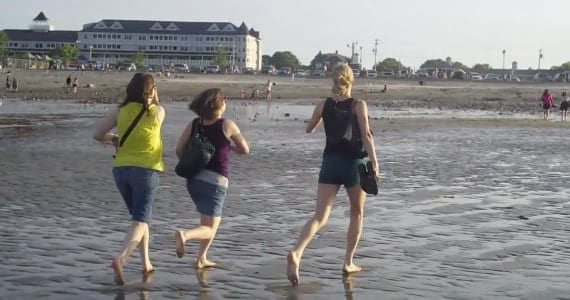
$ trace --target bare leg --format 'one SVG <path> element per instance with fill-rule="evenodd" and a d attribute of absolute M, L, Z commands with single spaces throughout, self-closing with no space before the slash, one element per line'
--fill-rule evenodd
<path fill-rule="evenodd" d="M 292 250 L 288 253 L 287 260 L 287 276 L 292 285 L 295 286 L 299 284 L 299 267 L 301 258 L 306 247 L 314 237 L 319 230 L 325 225 L 328 220 L 332 206 L 339 188 L 339 185 L 324 184 L 318 184 L 317 193 L 317 201 L 315 213 L 311 219 L 306 223 L 296 244 Z"/>
<path fill-rule="evenodd" d="M 148 224 L 143 222 L 133 221 L 129 230 L 125 238 L 122 249 L 112 262 L 111 265 L 115 273 L 115 282 L 119 285 L 124 285 L 123 267 L 126 263 L 128 258 L 135 248 L 137 248 L 141 242 L 146 231 L 148 231 Z"/>
<path fill-rule="evenodd" d="M 181 258 L 184 254 L 184 246 L 187 240 L 201 240 L 200 247 L 195 267 L 199 268 L 206 267 L 215 265 L 215 263 L 209 262 L 206 258 L 206 254 L 216 234 L 219 225 L 221 221 L 221 217 L 206 216 L 202 214 L 201 219 L 201 224 L 194 228 L 187 230 L 179 230 L 174 233 L 177 241 L 177 255 Z"/>
<path fill-rule="evenodd" d="M 207 260 L 207 252 L 212 243 L 214 239 L 218 229 L 221 221 L 221 217 L 217 217 L 201 215 L 201 226 L 207 226 L 211 228 L 211 237 L 208 239 L 204 239 L 200 240 L 200 244 L 197 258 L 195 267 L 199 269 L 207 267 L 212 267 L 216 265 L 216 263 Z"/>
<path fill-rule="evenodd" d="M 348 228 L 346 252 L 343 270 L 346 273 L 351 273 L 360 271 L 362 269 L 353 263 L 353 257 L 355 253 L 357 245 L 361 236 L 363 227 L 363 220 L 364 206 L 366 198 L 366 194 L 362 190 L 360 186 L 350 187 L 347 191 L 350 203 L 350 223 Z"/>
<path fill-rule="evenodd" d="M 154 269 L 150 261 L 149 252 L 149 230 L 148 223 L 142 239 L 142 240 L 138 247 L 141 258 L 141 262 L 143 267 L 143 273 L 150 273 L 154 271 Z"/>

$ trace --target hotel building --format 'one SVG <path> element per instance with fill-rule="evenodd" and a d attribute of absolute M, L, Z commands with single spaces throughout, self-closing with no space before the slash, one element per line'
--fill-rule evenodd
<path fill-rule="evenodd" d="M 225 50 L 228 64 L 237 66 L 239 69 L 252 68 L 260 71 L 262 62 L 262 44 L 259 32 L 248 28 L 243 22 L 239 27 L 229 22 L 188 22 L 166 21 L 124 20 L 105 19 L 94 23 L 84 24 L 82 31 L 54 31 L 44 14 L 40 13 L 28 30 L 5 30 L 9 38 L 10 53 L 27 52 L 34 54 L 50 54 L 58 46 L 65 44 L 75 44 L 79 51 L 80 56 L 89 60 L 112 64 L 131 60 L 136 53 L 144 53 L 145 65 L 157 65 L 186 64 L 190 67 L 203 67 L 214 64 L 221 47 Z"/>

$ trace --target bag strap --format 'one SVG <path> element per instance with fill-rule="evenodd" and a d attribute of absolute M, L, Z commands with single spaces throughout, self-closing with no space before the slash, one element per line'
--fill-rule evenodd
<path fill-rule="evenodd" d="M 132 122 L 122 137 L 119 143 L 119 147 L 123 147 L 122 146 L 134 128 L 138 123 L 142 117 L 144 113 L 145 109 L 144 105 L 143 107 L 139 113 Z"/>

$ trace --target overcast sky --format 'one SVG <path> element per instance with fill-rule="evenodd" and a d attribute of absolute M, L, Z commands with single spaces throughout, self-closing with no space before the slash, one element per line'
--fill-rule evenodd
<path fill-rule="evenodd" d="M 570 60 L 569 0 L 389 0 L 354 0 L 348 1 L 326 0 L 152 0 L 123 1 L 119 0 L 23 0 L 15 1 L 1 0 L 0 5 L 0 29 L 27 29 L 33 18 L 42 10 L 57 30 L 80 30 L 84 24 L 105 19 L 131 19 L 173 21 L 211 21 L 230 22 L 238 26 L 243 22 L 249 27 L 259 31 L 263 42 L 263 54 L 271 55 L 276 51 L 290 50 L 306 65 L 320 49 L 323 53 L 338 51 L 343 55 L 350 56 L 351 50 L 346 45 L 357 41 L 357 52 L 362 47 L 364 66 L 371 67 L 374 61 L 374 40 L 379 38 L 378 61 L 388 57 L 397 58 L 405 65 L 417 68 L 427 59 L 452 57 L 453 61 L 460 61 L 469 66 L 478 63 L 487 63 L 496 68 L 502 68 L 503 60 L 502 50 L 506 50 L 505 62 L 508 68 L 512 61 L 517 61 L 519 68 L 538 67 L 539 48 L 544 50 L 541 68 L 548 68 Z"/>

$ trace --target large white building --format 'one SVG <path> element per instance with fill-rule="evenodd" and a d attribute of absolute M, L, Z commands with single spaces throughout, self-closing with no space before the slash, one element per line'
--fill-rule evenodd
<path fill-rule="evenodd" d="M 82 31 L 54 31 L 42 11 L 35 19 L 29 30 L 6 30 L 9 40 L 10 53 L 27 52 L 34 54 L 49 54 L 54 51 L 56 47 L 66 44 L 74 44 L 78 47 L 80 56 L 89 60 L 112 64 L 131 60 L 135 54 L 140 53 L 144 54 L 146 65 L 186 64 L 190 67 L 203 67 L 213 64 L 221 48 L 225 50 L 227 61 L 230 65 L 234 65 L 241 69 L 250 68 L 260 71 L 262 63 L 262 44 L 259 32 L 248 28 L 243 22 L 239 27 L 229 22 L 188 22 L 166 21 L 126 20 L 111 20 L 105 19 L 94 23 L 84 24 Z"/>

